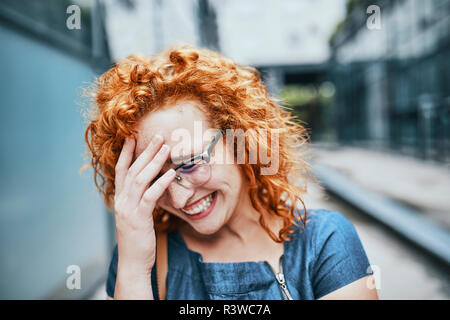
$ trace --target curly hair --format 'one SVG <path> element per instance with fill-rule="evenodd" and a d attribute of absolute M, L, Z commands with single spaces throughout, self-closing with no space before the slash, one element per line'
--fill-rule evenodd
<path fill-rule="evenodd" d="M 258 221 L 275 242 L 290 241 L 290 236 L 294 231 L 291 227 L 299 221 L 304 225 L 306 220 L 306 208 L 300 196 L 306 192 L 306 183 L 298 184 L 299 178 L 309 176 L 310 170 L 299 151 L 300 147 L 305 145 L 309 138 L 305 128 L 296 121 L 287 108 L 278 104 L 279 100 L 271 97 L 261 79 L 259 72 L 253 67 L 239 65 L 215 52 L 186 45 L 177 45 L 152 57 L 134 54 L 118 62 L 108 71 L 95 80 L 91 89 L 93 100 L 91 118 L 85 132 L 85 139 L 90 151 L 90 165 L 94 170 L 94 182 L 103 196 L 108 209 L 113 207 L 115 187 L 115 167 L 126 137 L 136 136 L 135 126 L 144 115 L 163 106 L 169 101 L 192 98 L 202 103 L 213 126 L 224 131 L 228 129 L 279 130 L 279 171 L 272 175 L 263 175 L 259 172 L 264 165 L 259 161 L 255 164 L 238 164 L 248 184 L 251 203 L 261 215 Z M 160 208 L 156 208 L 153 213 L 156 230 L 171 230 L 177 226 L 177 218 Z M 269 227 L 265 214 L 282 217 L 283 225 L 276 236 Z M 257 145 L 270 151 L 271 140 L 249 137 L 257 140 L 246 143 L 245 152 L 248 159 L 250 145 Z M 300 202 L 304 208 L 303 216 L 297 210 Z"/>

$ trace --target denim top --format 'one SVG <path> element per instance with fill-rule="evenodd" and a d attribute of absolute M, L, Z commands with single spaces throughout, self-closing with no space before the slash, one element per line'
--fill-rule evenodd
<path fill-rule="evenodd" d="M 341 213 L 320 209 L 318 210 L 308 210 L 306 228 L 301 225 L 292 227 L 297 231 L 292 235 L 292 240 L 284 243 L 284 252 L 281 258 L 281 264 L 288 290 L 293 299 L 317 299 L 365 276 L 372 273 L 369 262 L 360 240 L 353 225 Z M 267 261 L 221 262 L 203 262 L 201 254 L 188 249 L 179 231 L 175 230 L 168 234 L 168 270 L 166 284 L 167 290 L 166 299 L 196 299 L 200 300 L 219 299 L 280 300 L 283 296 L 273 270 Z M 117 269 L 118 251 L 116 244 L 111 261 L 106 286 L 107 295 L 113 298 Z M 156 267 L 153 267 L 151 274 L 151 283 L 155 300 L 158 299 L 156 276 Z"/>

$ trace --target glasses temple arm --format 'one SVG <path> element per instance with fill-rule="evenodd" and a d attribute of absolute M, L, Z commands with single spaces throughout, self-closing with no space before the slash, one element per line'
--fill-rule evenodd
<path fill-rule="evenodd" d="M 222 132 L 219 130 L 217 134 L 215 136 L 210 144 L 210 145 L 207 150 L 208 154 L 209 155 L 210 155 L 213 149 L 219 140 L 221 135 L 222 135 Z"/>
<path fill-rule="evenodd" d="M 188 163 L 190 163 L 198 159 L 198 158 L 202 158 L 203 156 L 203 154 L 201 154 L 184 161 L 178 165 L 174 168 L 175 171 L 184 165 Z"/>
<path fill-rule="evenodd" d="M 206 152 L 207 152 L 208 158 L 209 158 L 211 153 L 213 149 L 217 143 L 219 139 L 222 134 L 222 131 L 221 133 L 220 129 L 211 142 Z M 185 161 L 178 165 L 174 168 L 175 171 L 179 169 L 182 166 L 186 164 L 194 161 L 198 159 L 198 158 L 202 158 L 204 157 L 204 153 L 201 154 L 196 156 Z"/>

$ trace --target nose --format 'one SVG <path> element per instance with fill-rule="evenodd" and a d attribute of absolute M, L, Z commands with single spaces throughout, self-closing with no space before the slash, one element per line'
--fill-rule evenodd
<path fill-rule="evenodd" d="M 175 181 L 173 181 L 169 186 L 167 189 L 168 194 L 169 194 L 172 205 L 174 208 L 179 209 L 183 208 L 187 203 L 187 202 L 192 196 L 194 192 L 195 191 L 191 188 L 187 188 L 179 184 Z"/>

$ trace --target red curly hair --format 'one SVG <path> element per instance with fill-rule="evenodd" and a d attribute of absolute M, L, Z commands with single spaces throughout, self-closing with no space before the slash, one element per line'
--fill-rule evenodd
<path fill-rule="evenodd" d="M 295 185 L 299 178 L 305 178 L 310 172 L 299 151 L 299 147 L 307 142 L 308 136 L 304 127 L 297 122 L 285 107 L 277 105 L 278 100 L 271 98 L 256 68 L 239 65 L 215 52 L 186 45 L 178 45 L 150 58 L 140 55 L 132 55 L 122 60 L 96 80 L 91 90 L 93 101 L 92 116 L 85 132 L 85 139 L 90 151 L 91 164 L 94 170 L 94 180 L 108 207 L 112 209 L 115 189 L 115 167 L 126 137 L 136 136 L 135 126 L 144 115 L 163 106 L 169 100 L 195 99 L 203 105 L 213 127 L 221 129 L 224 133 L 226 129 L 256 130 L 261 129 L 268 133 L 271 129 L 279 129 L 279 171 L 272 175 L 261 175 L 260 171 L 263 166 L 258 160 L 256 164 L 238 164 L 249 186 L 249 197 L 254 208 L 261 213 L 260 223 L 274 241 L 281 242 L 290 240 L 289 235 L 295 231 L 290 228 L 300 220 L 305 225 L 306 209 L 300 195 L 306 192 L 306 184 Z M 177 226 L 177 218 L 158 207 L 153 213 L 156 230 L 171 230 Z M 283 226 L 276 236 L 269 227 L 263 212 L 283 218 Z M 270 151 L 270 137 L 247 143 L 245 151 L 248 160 L 250 145 L 257 145 Z M 304 207 L 303 217 L 296 209 L 299 203 Z"/>

